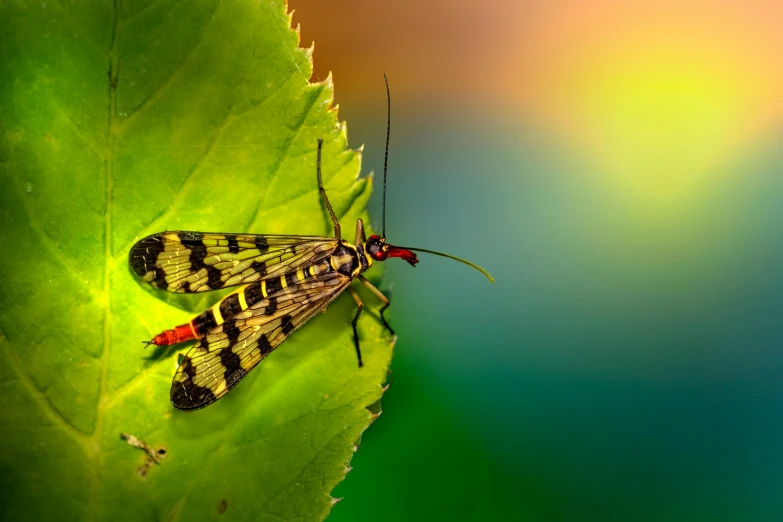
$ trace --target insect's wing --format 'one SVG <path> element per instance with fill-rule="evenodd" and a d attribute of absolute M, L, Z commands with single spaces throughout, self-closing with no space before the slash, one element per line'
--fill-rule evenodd
<path fill-rule="evenodd" d="M 316 236 L 301 236 L 229 234 L 174 231 L 151 235 L 139 241 L 131 249 L 128 262 L 135 273 L 152 286 L 171 292 L 188 293 L 209 291 L 244 284 L 268 277 L 285 273 L 297 267 L 316 262 L 327 256 L 336 245 L 336 239 Z"/>
<path fill-rule="evenodd" d="M 171 401 L 177 409 L 188 411 L 206 407 L 222 397 L 246 375 L 267 355 L 315 314 L 321 311 L 350 284 L 351 279 L 337 272 L 331 272 L 288 287 L 270 295 L 228 321 L 213 329 L 185 355 L 173 379 L 171 390 Z"/>

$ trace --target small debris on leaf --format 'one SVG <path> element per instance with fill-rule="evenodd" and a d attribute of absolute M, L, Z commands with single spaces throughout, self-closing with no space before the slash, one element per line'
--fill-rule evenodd
<path fill-rule="evenodd" d="M 142 450 L 157 464 L 159 464 L 161 459 L 165 457 L 166 453 L 166 449 L 162 447 L 156 450 L 149 446 L 136 436 L 125 433 L 121 433 L 122 438 L 126 440 L 129 445 Z"/>
<path fill-rule="evenodd" d="M 162 446 L 155 449 L 145 443 L 140 439 L 133 435 L 125 433 L 121 433 L 121 437 L 130 445 L 138 449 L 141 449 L 145 454 L 145 458 L 144 462 L 137 470 L 138 475 L 141 477 L 145 477 L 150 469 L 155 465 L 159 465 L 162 459 L 166 457 L 167 453 L 166 448 Z"/>

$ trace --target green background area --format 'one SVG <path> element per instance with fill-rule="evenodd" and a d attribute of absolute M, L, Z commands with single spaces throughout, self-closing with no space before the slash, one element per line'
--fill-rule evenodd
<path fill-rule="evenodd" d="M 770 135 L 736 164 L 726 166 L 721 179 L 695 193 L 678 216 L 646 213 L 626 193 L 609 191 L 589 162 L 561 141 L 498 115 L 448 116 L 400 110 L 395 113 L 389 177 L 388 240 L 444 250 L 473 260 L 491 271 L 498 283 L 489 286 L 479 273 L 447 260 L 424 256 L 415 269 L 401 263 L 389 264 L 386 279 L 394 297 L 393 324 L 403 334 L 396 348 L 383 415 L 365 435 L 351 472 L 334 494 L 344 498 L 329 520 L 459 520 L 774 521 L 783 513 L 781 497 L 782 380 L 783 248 L 779 225 L 783 222 L 783 158 L 779 133 Z M 364 119 L 351 126 L 351 137 L 367 141 L 366 167 L 382 167 L 383 121 Z"/>

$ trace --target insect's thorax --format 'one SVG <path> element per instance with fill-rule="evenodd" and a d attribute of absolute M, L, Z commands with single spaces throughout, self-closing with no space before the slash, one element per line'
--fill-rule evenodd
<path fill-rule="evenodd" d="M 365 254 L 364 245 L 360 244 L 357 247 L 341 240 L 339 244 L 332 253 L 329 262 L 333 270 L 349 277 L 354 278 L 369 268 L 372 264 L 372 259 Z"/>

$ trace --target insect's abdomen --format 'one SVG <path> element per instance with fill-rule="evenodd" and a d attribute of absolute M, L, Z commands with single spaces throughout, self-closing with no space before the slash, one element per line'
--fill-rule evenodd
<path fill-rule="evenodd" d="M 292 288 L 320 274 L 328 273 L 333 270 L 329 262 L 325 260 L 319 263 L 290 272 L 278 277 L 266 279 L 249 284 L 237 292 L 227 296 L 216 305 L 195 317 L 191 323 L 198 338 L 202 337 L 214 328 L 226 322 L 232 321 L 237 315 L 263 300 L 268 299 L 269 303 L 265 308 L 266 315 L 273 315 L 276 309 L 276 296 L 287 289 Z"/>
<path fill-rule="evenodd" d="M 348 248 L 348 254 L 337 249 L 330 258 L 277 277 L 266 279 L 249 284 L 238 291 L 227 296 L 211 308 L 198 315 L 189 323 L 161 333 L 152 340 L 150 344 L 163 345 L 171 345 L 194 339 L 201 339 L 216 328 L 220 326 L 231 329 L 235 317 L 263 300 L 267 300 L 263 309 L 266 316 L 274 315 L 277 310 L 277 300 L 289 289 L 295 289 L 301 284 L 317 276 L 334 272 L 333 264 L 346 270 L 357 265 L 352 259 Z"/>

